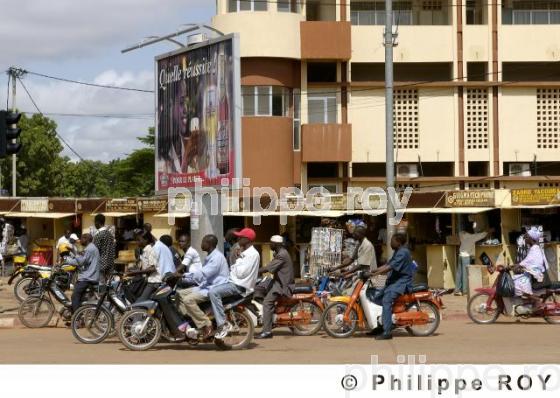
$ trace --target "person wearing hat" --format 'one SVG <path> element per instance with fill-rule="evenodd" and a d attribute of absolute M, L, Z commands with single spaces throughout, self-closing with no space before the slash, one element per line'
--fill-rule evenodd
<path fill-rule="evenodd" d="M 530 248 L 525 259 L 522 260 L 519 265 L 514 266 L 514 282 L 516 295 L 528 297 L 535 302 L 539 302 L 541 298 L 533 295 L 533 290 L 545 288 L 550 282 L 547 272 L 548 265 L 542 249 L 540 246 L 540 240 L 542 237 L 542 233 L 538 228 L 534 227 L 529 230 L 525 236 L 525 241 Z"/>
<path fill-rule="evenodd" d="M 284 246 L 284 238 L 279 235 L 275 235 L 270 238 L 271 248 L 274 253 L 273 259 L 267 266 L 260 269 L 259 274 L 267 272 L 273 274 L 272 284 L 260 285 L 255 289 L 255 298 L 264 297 L 262 302 L 263 308 L 263 327 L 261 333 L 254 338 L 261 339 L 272 338 L 272 319 L 275 309 L 275 304 L 278 298 L 282 296 L 291 297 L 294 281 L 294 273 L 292 260 L 289 253 Z"/>
<path fill-rule="evenodd" d="M 216 339 L 223 340 L 232 329 L 232 325 L 226 320 L 222 299 L 228 297 L 238 295 L 246 295 L 252 293 L 254 290 L 258 276 L 260 264 L 260 255 L 253 245 L 256 235 L 254 230 L 250 228 L 245 228 L 240 231 L 233 234 L 239 238 L 238 242 L 241 249 L 241 253 L 239 257 L 230 269 L 230 274 L 227 282 L 218 286 L 211 287 L 208 294 L 216 322 L 217 330 L 215 336 Z"/>

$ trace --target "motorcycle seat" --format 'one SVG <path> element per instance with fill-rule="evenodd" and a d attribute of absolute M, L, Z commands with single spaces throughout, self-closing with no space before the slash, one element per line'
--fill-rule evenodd
<path fill-rule="evenodd" d="M 294 288 L 293 289 L 293 294 L 300 294 L 311 293 L 313 292 L 313 288 L 311 285 L 303 284 L 296 284 Z"/>
<path fill-rule="evenodd" d="M 547 289 L 552 290 L 560 290 L 560 282 L 551 282 Z"/>
<path fill-rule="evenodd" d="M 424 284 L 419 284 L 414 286 L 410 289 L 411 293 L 414 293 L 428 290 L 428 286 Z"/>
<path fill-rule="evenodd" d="M 52 269 L 51 267 L 39 266 L 41 265 L 28 264 L 27 267 L 29 270 L 44 271 L 51 271 Z"/>

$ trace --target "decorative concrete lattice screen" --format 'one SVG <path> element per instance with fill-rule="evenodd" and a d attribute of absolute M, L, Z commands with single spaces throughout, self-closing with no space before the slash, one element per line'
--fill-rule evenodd
<path fill-rule="evenodd" d="M 422 3 L 422 10 L 424 11 L 428 11 L 441 10 L 442 8 L 442 0 L 424 0 Z"/>
<path fill-rule="evenodd" d="M 488 93 L 486 89 L 467 89 L 466 114 L 465 123 L 466 121 L 467 149 L 488 149 Z"/>
<path fill-rule="evenodd" d="M 542 149 L 557 149 L 559 146 L 559 139 L 560 129 L 559 125 L 560 119 L 560 89 L 537 89 L 537 148 Z"/>
<path fill-rule="evenodd" d="M 418 90 L 394 90 L 394 147 L 400 149 L 419 149 L 419 129 L 418 94 Z"/>

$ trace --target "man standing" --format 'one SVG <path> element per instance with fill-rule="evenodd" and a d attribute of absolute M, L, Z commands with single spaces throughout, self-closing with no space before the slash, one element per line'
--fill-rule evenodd
<path fill-rule="evenodd" d="M 168 235 L 162 235 L 159 240 L 155 242 L 152 248 L 151 255 L 152 257 L 149 263 L 154 264 L 144 271 L 144 273 L 148 273 L 148 282 L 142 293 L 135 302 L 145 301 L 149 299 L 154 291 L 157 290 L 163 281 L 166 275 L 171 274 L 175 274 L 176 270 L 173 259 L 172 253 L 169 247 L 172 245 L 172 237 Z"/>
<path fill-rule="evenodd" d="M 202 338 L 206 339 L 210 337 L 212 333 L 212 323 L 206 314 L 199 308 L 199 304 L 208 300 L 208 293 L 210 288 L 227 283 L 229 275 L 229 268 L 226 260 L 224 256 L 216 247 L 218 243 L 218 238 L 214 235 L 206 235 L 201 242 L 201 247 L 207 254 L 204 265 L 197 269 L 192 270 L 183 276 L 183 280 L 197 286 L 179 290 L 179 309 L 193 320 L 197 328 L 202 331 Z M 178 328 L 184 332 L 188 324 L 185 323 Z"/>
<path fill-rule="evenodd" d="M 71 297 L 72 307 L 72 313 L 78 309 L 81 303 L 83 295 L 90 286 L 94 286 L 98 284 L 100 279 L 100 253 L 96 246 L 92 243 L 93 239 L 90 233 L 84 233 L 81 238 L 81 243 L 85 248 L 84 253 L 68 260 L 69 263 L 77 266 L 78 270 L 78 279 Z"/>
<path fill-rule="evenodd" d="M 331 268 L 330 272 L 343 268 L 348 268 L 342 272 L 353 272 L 357 270 L 370 271 L 377 269 L 377 263 L 373 244 L 367 239 L 366 235 L 367 231 L 366 227 L 359 226 L 354 229 L 353 236 L 359 243 L 359 245 L 352 256 L 342 261 L 341 265 Z"/>
<path fill-rule="evenodd" d="M 394 252 L 392 257 L 387 264 L 374 271 L 371 275 L 373 277 L 380 275 L 389 274 L 381 296 L 376 297 L 375 303 L 383 306 L 382 315 L 383 333 L 375 337 L 378 340 L 383 340 L 392 339 L 392 333 L 393 325 L 392 320 L 393 312 L 392 308 L 395 301 L 400 295 L 404 294 L 408 287 L 412 287 L 412 283 L 416 268 L 413 263 L 410 252 L 405 245 L 407 236 L 401 233 L 395 233 L 391 240 L 391 246 Z"/>
<path fill-rule="evenodd" d="M 273 274 L 273 279 L 272 283 L 268 285 L 268 292 L 265 287 L 264 291 L 258 292 L 260 296 L 264 295 L 263 306 L 263 327 L 261 333 L 254 338 L 259 339 L 263 339 L 272 338 L 272 317 L 274 313 L 276 300 L 282 296 L 291 296 L 294 283 L 294 273 L 292 260 L 288 251 L 284 246 L 284 241 L 283 236 L 275 235 L 270 238 L 271 248 L 275 254 L 273 260 L 265 267 L 259 270 L 259 274 L 266 272 Z M 257 295 L 258 286 L 254 294 Z"/>
<path fill-rule="evenodd" d="M 100 259 L 100 268 L 101 274 L 100 281 L 104 282 L 110 275 L 114 269 L 114 265 L 116 246 L 115 238 L 108 228 L 105 225 L 105 216 L 102 214 L 97 214 L 94 219 L 94 223 L 97 231 L 92 241 L 99 251 Z"/>
<path fill-rule="evenodd" d="M 471 222 L 464 231 L 459 232 L 460 245 L 459 252 L 459 262 L 456 269 L 455 286 L 454 295 L 459 296 L 467 293 L 468 278 L 467 271 L 467 267 L 474 262 L 476 248 L 475 243 L 485 238 L 493 230 L 491 229 L 487 232 L 475 233 L 474 228 L 475 224 Z"/>
<path fill-rule="evenodd" d="M 179 238 L 179 246 L 184 253 L 181 264 L 178 268 L 177 272 L 181 273 L 182 271 L 192 273 L 197 272 L 202 270 L 202 263 L 199 254 L 196 249 L 191 246 L 191 236 L 187 233 L 182 233 Z M 204 243 L 204 237 L 203 240 Z"/>
<path fill-rule="evenodd" d="M 260 263 L 260 256 L 257 250 L 253 247 L 253 243 L 256 237 L 255 231 L 250 228 L 245 228 L 240 231 L 233 234 L 239 238 L 238 242 L 242 251 L 239 258 L 231 267 L 228 282 L 211 288 L 208 294 L 210 299 L 217 326 L 216 339 L 223 340 L 232 329 L 232 325 L 226 321 L 222 300 L 224 298 L 236 295 L 243 295 L 252 293 L 255 287 Z"/>

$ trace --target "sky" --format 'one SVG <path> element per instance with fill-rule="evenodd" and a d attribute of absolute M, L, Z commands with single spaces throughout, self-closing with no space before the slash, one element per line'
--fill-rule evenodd
<path fill-rule="evenodd" d="M 215 12 L 215 0 L 0 0 L 0 71 L 6 71 L 11 65 L 38 73 L 80 81 L 150 90 L 154 88 L 154 56 L 177 49 L 172 43 L 162 43 L 121 55 L 121 49 L 140 42 L 143 38 L 171 33 L 187 23 L 208 23 Z M 49 116 L 57 122 L 59 134 L 85 159 L 107 161 L 124 156 L 142 145 L 136 138 L 146 134 L 149 127 L 154 125 L 154 94 L 88 87 L 48 79 L 28 74 L 21 79 L 43 113 L 86 114 L 133 114 L 135 118 L 105 118 Z M 20 111 L 35 112 L 34 106 L 18 82 L 16 106 Z M 8 76 L 3 73 L 0 77 L 0 110 L 6 107 L 7 84 Z M 63 154 L 77 160 L 74 154 L 65 148 Z"/>

